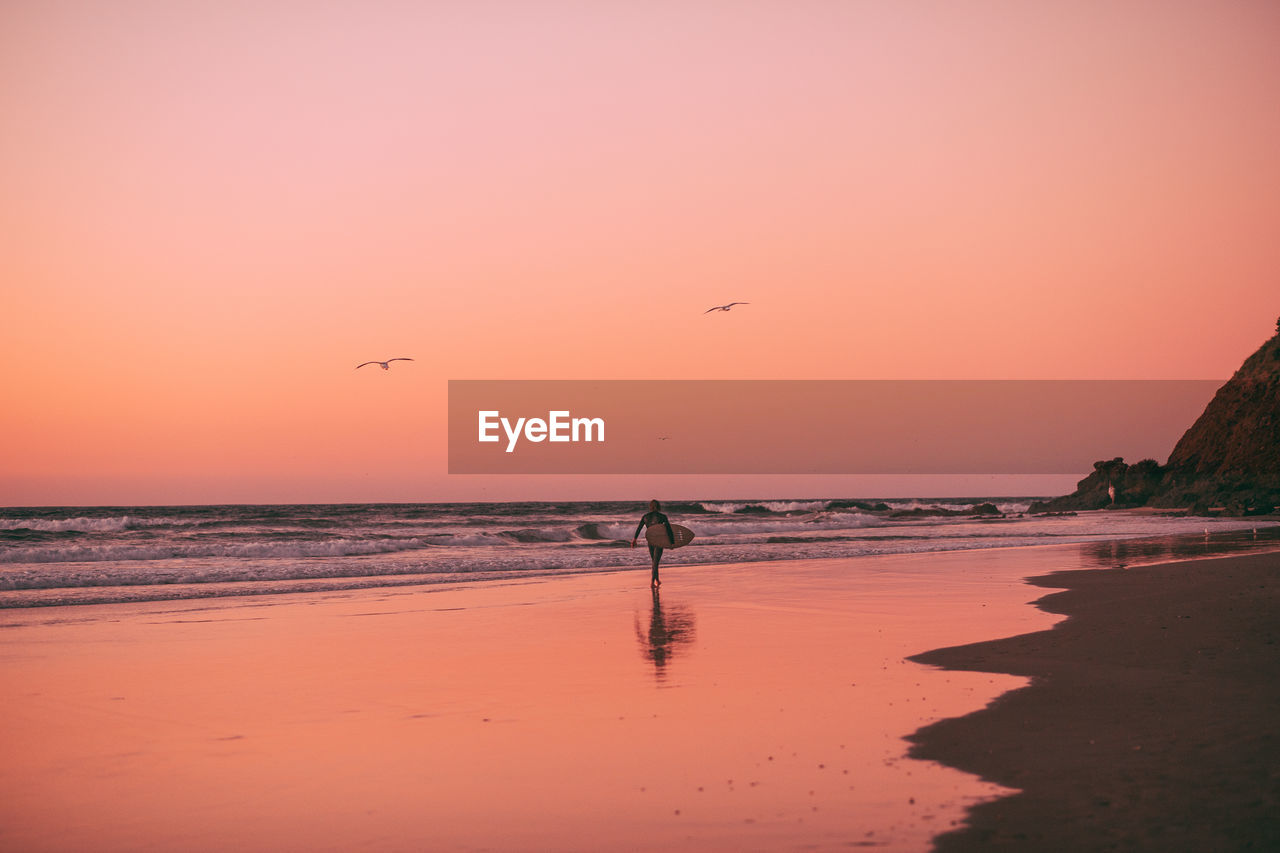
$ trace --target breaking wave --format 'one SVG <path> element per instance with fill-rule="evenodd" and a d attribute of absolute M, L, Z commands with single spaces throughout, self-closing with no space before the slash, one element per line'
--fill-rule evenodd
<path fill-rule="evenodd" d="M 170 518 L 142 518 L 126 515 L 117 517 L 76 517 L 64 519 L 53 519 L 31 518 L 24 519 L 0 518 L 0 530 L 32 530 L 42 532 L 67 532 L 110 533 L 133 529 L 192 523 Z"/>
<path fill-rule="evenodd" d="M 243 558 L 336 557 L 391 553 L 430 547 L 431 543 L 419 538 L 399 540 L 365 540 L 345 539 L 284 543 L 270 542 L 224 543 L 173 543 L 162 545 L 119 545 L 48 547 L 16 547 L 0 552 L 0 563 L 104 562 L 109 561 L 142 561 L 181 558 L 201 558 L 218 557 Z"/>
<path fill-rule="evenodd" d="M 647 554 L 628 549 L 645 501 L 154 507 L 5 508 L 0 523 L 0 608 L 98 602 L 186 598 L 517 577 L 561 572 L 647 570 Z M 1263 525 L 1241 520 L 1137 516 L 1103 512 L 1055 517 L 1017 516 L 1031 501 L 1022 497 L 965 498 L 887 500 L 833 499 L 669 500 L 664 507 L 673 522 L 689 526 L 698 536 L 690 546 L 672 552 L 663 562 L 674 568 L 684 565 L 823 558 L 1011 546 L 1159 535 L 1195 534 L 1195 547 L 1236 528 L 1249 543 L 1266 538 Z M 972 519 L 974 503 L 993 502 L 1006 516 Z"/>

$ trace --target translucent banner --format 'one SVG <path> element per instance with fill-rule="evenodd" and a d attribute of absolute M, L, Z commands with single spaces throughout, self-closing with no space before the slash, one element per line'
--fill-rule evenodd
<path fill-rule="evenodd" d="M 1095 460 L 1122 456 L 1131 461 L 1151 457 L 1163 462 L 1180 436 L 1199 415 L 1222 382 L 1215 380 L 530 380 L 450 380 L 449 385 L 449 473 L 622 474 L 1086 474 Z"/>

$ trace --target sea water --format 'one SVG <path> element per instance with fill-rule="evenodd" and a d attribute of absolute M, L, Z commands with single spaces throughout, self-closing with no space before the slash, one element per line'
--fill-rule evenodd
<path fill-rule="evenodd" d="M 628 547 L 646 505 L 635 502 L 510 502 L 479 503 L 0 508 L 0 608 L 211 597 L 501 579 L 648 568 L 643 538 L 635 551 Z M 1261 524 L 1248 520 L 1111 512 L 1052 515 L 1027 515 L 1032 497 L 885 500 L 703 500 L 674 502 L 663 507 L 673 521 L 692 528 L 697 537 L 691 545 L 664 555 L 663 566 L 843 557 L 1115 540 L 1157 536 L 1247 537 Z M 993 502 L 1000 516 L 978 516 L 968 511 L 978 502 Z"/>

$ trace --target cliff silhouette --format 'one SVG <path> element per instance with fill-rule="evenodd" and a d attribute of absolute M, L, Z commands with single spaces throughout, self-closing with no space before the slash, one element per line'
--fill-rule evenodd
<path fill-rule="evenodd" d="M 1030 512 L 1044 512 L 1146 506 L 1189 509 L 1201 513 L 1220 506 L 1233 516 L 1272 513 L 1280 503 L 1280 320 L 1276 333 L 1251 355 L 1219 390 L 1193 425 L 1183 434 L 1163 466 L 1150 458 L 1130 465 L 1121 458 L 1095 462 L 1093 472 L 1079 482 L 1074 493 L 1031 505 Z"/>

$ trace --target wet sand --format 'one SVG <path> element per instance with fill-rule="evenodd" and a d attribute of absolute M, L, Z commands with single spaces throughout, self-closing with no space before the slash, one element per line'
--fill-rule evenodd
<path fill-rule="evenodd" d="M 925 648 L 1044 628 L 1056 618 L 1026 605 L 1038 592 L 1021 581 L 1028 564 L 1047 569 L 1078 563 L 1076 549 L 1028 549 L 860 559 L 670 568 L 658 600 L 648 590 L 648 570 L 503 583 L 0 611 L 0 848 L 14 850 L 746 850 L 875 848 L 924 851 L 936 833 L 962 820 L 967 805 L 1007 791 L 941 764 L 909 760 L 904 736 L 928 722 L 973 711 L 1026 680 L 1011 676 L 937 671 L 904 658 Z"/>
<path fill-rule="evenodd" d="M 1007 673 L 1033 678 L 1032 685 L 1005 695 L 984 711 L 928 726 L 914 736 L 914 756 L 944 762 L 1021 792 L 974 807 L 965 828 L 940 837 L 938 850 L 1096 851 L 1101 850 L 1226 851 L 1280 849 L 1280 554 L 1270 553 L 1121 569 L 1061 572 L 1033 579 L 1038 586 L 1067 589 L 1044 597 L 1038 606 L 1070 618 L 1046 631 L 929 652 L 913 659 L 952 670 Z"/>

